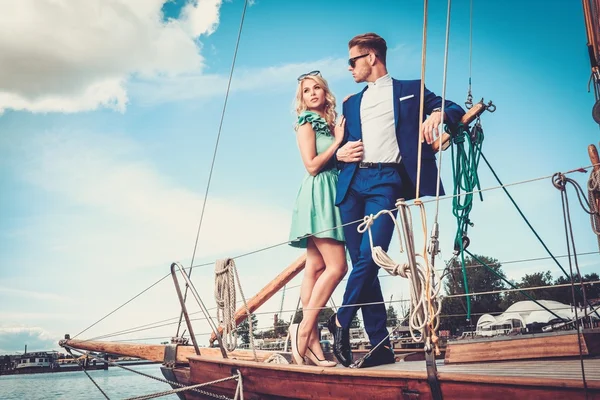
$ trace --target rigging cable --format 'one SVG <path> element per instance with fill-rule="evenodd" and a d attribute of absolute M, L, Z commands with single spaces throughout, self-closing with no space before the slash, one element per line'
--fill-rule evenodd
<path fill-rule="evenodd" d="M 461 123 L 456 127 L 456 131 L 451 140 L 456 146 L 456 158 L 454 146 L 451 151 L 454 188 L 453 213 L 457 221 L 457 230 L 454 242 L 454 257 L 449 263 L 453 263 L 460 253 L 464 288 L 466 295 L 466 302 L 467 322 L 470 322 L 471 299 L 468 293 L 468 282 L 464 255 L 464 251 L 469 243 L 467 232 L 468 226 L 472 226 L 469 216 L 472 206 L 472 194 L 465 196 L 461 205 L 461 196 L 457 196 L 463 190 L 468 193 L 480 188 L 479 178 L 477 173 L 482 144 L 484 137 L 480 121 L 479 115 L 474 126 L 470 131 L 468 126 Z M 473 106 L 471 89 L 472 67 L 472 50 L 473 0 L 470 4 L 469 31 L 469 71 L 468 92 L 465 107 L 470 110 Z M 433 262 L 436 250 L 438 230 L 437 219 L 437 209 L 439 201 L 436 195 L 436 219 L 432 231 L 431 253 Z M 486 108 L 491 112 L 495 111 L 495 107 L 490 103 Z M 465 150 L 465 137 L 471 139 L 467 141 L 467 150 Z M 444 109 L 445 94 L 442 105 L 442 114 Z M 443 149 L 441 136 L 439 149 Z M 439 185 L 440 174 L 438 170 L 438 187 Z M 449 3 L 448 20 L 450 16 L 450 5 Z M 440 170 L 441 168 L 441 150 L 440 152 Z M 484 200 L 480 192 L 480 201 Z M 444 74 L 444 91 L 446 77 Z"/>
<path fill-rule="evenodd" d="M 473 0 L 470 0 L 470 13 L 469 44 L 469 72 L 468 87 L 468 91 L 467 98 L 465 102 L 465 106 L 467 109 L 471 109 L 473 105 L 473 97 L 471 92 L 472 72 L 472 39 L 473 35 L 472 34 L 473 12 Z"/>
<path fill-rule="evenodd" d="M 127 301 L 110 312 L 106 315 L 95 322 L 74 336 L 73 335 L 73 339 L 90 329 L 120 309 L 134 300 L 141 295 L 155 286 L 169 276 L 171 274 L 167 274 L 151 285 L 137 294 Z"/>
<path fill-rule="evenodd" d="M 467 250 L 465 251 L 470 257 L 478 262 L 483 265 L 498 278 L 499 278 L 513 288 L 547 311 L 562 321 L 565 321 L 564 318 L 555 313 L 528 294 L 523 290 L 521 288 L 517 288 L 516 285 L 511 282 L 492 268 L 486 264 L 476 256 Z"/>
<path fill-rule="evenodd" d="M 424 308 L 419 313 L 424 320 L 424 330 L 421 337 L 425 336 L 425 358 L 428 383 L 433 399 L 442 399 L 442 395 L 435 362 L 435 357 L 432 352 L 432 341 L 438 353 L 435 321 L 439 321 L 436 314 L 439 314 L 437 294 L 431 280 L 436 271 L 430 266 L 427 254 L 427 226 L 424 217 L 424 209 L 423 204 L 420 200 L 420 184 L 422 160 L 423 134 L 424 98 L 427 38 L 428 0 L 424 0 L 421 73 L 420 88 L 419 124 L 417 164 L 416 191 L 414 203 L 420 206 L 425 238 L 423 256 L 425 267 L 424 287 L 418 282 L 420 273 L 414 249 L 414 236 L 412 230 L 408 225 L 408 206 L 399 207 L 398 201 L 396 205 L 401 215 L 407 248 L 409 270 L 412 283 L 411 290 L 415 292 L 425 293 L 425 301 Z M 404 203 L 404 199 L 399 199 L 400 203 Z"/>
<path fill-rule="evenodd" d="M 506 293 L 511 293 L 523 291 L 530 291 L 545 290 L 557 288 L 572 288 L 572 283 L 565 284 L 530 287 L 525 287 L 514 289 L 505 289 L 471 293 L 472 296 L 479 296 Z M 368 306 L 382 304 L 388 305 L 394 303 L 408 303 L 411 299 L 399 299 L 401 300 L 384 301 L 365 303 L 357 303 L 344 306 Z M 121 342 L 151 340 L 165 339 L 169 337 L 146 337 L 124 340 L 118 340 Z M 255 330 L 261 331 L 273 329 L 273 325 L 255 326 Z M 564 310 L 572 310 L 572 305 L 563 305 L 563 307 L 554 307 L 550 309 L 557 311 Z M 507 311 L 496 311 L 476 313 L 470 315 L 499 314 Z M 466 316 L 466 314 L 440 314 L 439 317 L 449 317 Z M 444 299 L 451 298 L 460 298 L 465 296 L 465 294 L 456 294 L 452 295 L 444 296 Z M 520 312 L 530 312 L 539 311 L 539 308 L 528 308 L 524 309 L 520 309 Z M 583 282 L 584 285 L 596 285 L 600 283 L 600 280 Z M 272 314 L 272 311 L 252 313 L 259 316 Z M 213 333 L 208 331 L 195 334 L 198 336 L 207 336 Z M 295 309 L 285 309 L 282 313 L 294 313 Z M 238 333 L 244 333 L 249 332 L 249 329 L 237 329 Z M 309 308 L 311 309 L 326 310 L 328 306 Z M 384 275 L 387 277 L 392 277 L 392 275 Z M 574 285 L 578 286 L 579 284 L 575 282 Z M 580 321 L 583 317 L 579 317 Z M 572 323 L 573 321 L 566 323 Z"/>
<path fill-rule="evenodd" d="M 110 400 L 108 396 L 105 392 L 92 377 L 87 371 L 84 365 L 86 365 L 89 361 L 89 353 L 83 355 L 86 355 L 86 359 L 82 364 L 79 359 L 81 357 L 77 357 L 71 352 L 71 348 L 67 347 L 65 347 L 66 351 L 70 354 L 80 367 L 85 374 L 99 391 L 101 392 L 105 399 Z"/>
<path fill-rule="evenodd" d="M 425 289 L 419 283 L 419 271 L 414 248 L 414 238 L 411 227 L 407 225 L 408 215 L 409 211 L 407 206 L 399 207 L 398 201 L 396 205 L 403 219 L 403 226 L 407 248 L 409 270 L 412 283 L 411 288 L 412 291 L 426 291 L 427 304 L 421 315 L 426 325 L 425 330 L 423 333 L 426 337 L 426 347 L 425 358 L 427 375 L 427 379 L 433 399 L 442 399 L 442 394 L 437 373 L 434 355 L 432 353 L 430 343 L 432 336 L 431 328 L 436 317 L 432 315 L 428 315 L 430 311 L 434 314 L 439 314 L 439 310 L 435 313 L 435 307 L 433 303 L 437 298 L 435 293 L 432 300 L 430 293 L 432 289 L 430 279 L 430 275 L 435 273 L 434 269 L 430 267 L 427 255 L 423 253 L 423 257 L 426 265 L 425 274 Z M 422 130 L 423 124 L 426 57 L 427 39 L 428 0 L 424 0 L 422 44 L 421 77 L 420 85 L 419 128 L 417 147 L 418 147 L 415 204 L 419 204 L 424 213 L 423 203 L 420 200 L 421 161 L 423 142 L 423 134 Z M 427 227 L 425 224 L 425 240 L 424 244 L 426 252 L 427 245 L 426 234 Z M 435 329 L 432 334 L 435 340 Z M 404 203 L 403 199 L 399 200 Z"/>
<path fill-rule="evenodd" d="M 585 287 L 582 284 L 582 278 L 577 260 L 575 243 L 571 221 L 570 210 L 566 188 L 567 183 L 570 183 L 581 191 L 581 189 L 575 181 L 570 178 L 566 178 L 563 174 L 557 173 L 552 181 L 553 185 L 560 191 L 567 248 L 567 252 L 570 256 L 571 248 L 575 254 L 574 259 L 577 275 L 581 285 L 584 305 L 587 303 Z M 585 398 L 588 399 L 588 387 L 586 379 L 583 357 L 582 339 L 580 333 L 580 327 L 583 333 L 584 325 L 579 323 L 575 290 L 573 268 L 573 263 L 569 255 L 570 276 L 572 297 L 575 319 L 578 322 L 574 326 L 578 333 L 577 337 L 578 339 L 579 354 Z M 587 318 L 587 307 L 583 310 Z M 577 192 L 578 197 L 581 203 L 579 192 Z"/>
<path fill-rule="evenodd" d="M 233 74 L 239 46 L 245 16 L 248 2 L 248 0 L 245 0 L 239 28 L 231 67 L 223 106 L 216 140 L 210 168 L 208 179 L 199 222 L 192 256 L 190 266 L 188 273 L 188 278 L 191 278 L 192 269 L 198 245 L 200 233 L 206 208 L 206 204 L 212 179 L 213 172 L 215 163 L 225 115 L 231 84 Z M 180 314 L 178 327 L 176 335 L 178 337 L 183 317 L 183 309 Z M 184 303 L 187 298 L 188 288 L 187 285 L 184 294 Z"/>
<path fill-rule="evenodd" d="M 71 351 L 75 351 L 82 354 L 108 364 L 151 379 L 167 384 L 181 388 L 185 388 L 185 390 L 193 391 L 203 395 L 223 400 L 229 400 L 229 398 L 223 395 L 216 394 L 202 390 L 199 388 L 229 380 L 237 379 L 237 376 L 228 377 L 214 381 L 204 383 L 190 386 L 186 386 L 181 383 L 161 378 L 133 369 L 112 361 L 99 358 L 89 353 L 85 353 L 80 350 L 66 344 L 62 344 L 60 345 L 75 358 Z M 152 398 L 157 396 L 155 396 L 146 398 Z M 138 399 L 142 399 L 139 396 Z"/>
<path fill-rule="evenodd" d="M 441 310 L 441 303 L 436 299 L 430 299 L 431 288 L 436 286 L 435 258 L 439 252 L 439 225 L 438 221 L 439 215 L 439 208 L 441 181 L 442 157 L 443 152 L 439 150 L 439 158 L 436 185 L 436 205 L 429 246 L 423 250 L 423 255 L 426 261 L 427 271 L 428 276 L 426 282 L 426 293 L 428 302 L 429 328 L 432 333 L 437 354 L 439 354 L 439 349 L 437 345 L 437 335 L 436 331 L 439 326 L 439 314 Z M 443 73 L 441 113 L 441 119 L 440 123 L 443 133 L 444 127 L 446 88 L 447 70 L 450 28 L 451 4 L 451 0 L 448 0 L 446 23 L 444 59 L 443 64 Z M 424 205 L 419 201 L 423 226 L 424 239 L 424 243 L 427 243 L 426 233 L 427 227 Z M 442 149 L 443 135 L 439 132 L 439 149 Z M 431 261 L 429 262 L 426 252 L 431 255 Z M 441 279 L 438 284 L 441 288 Z M 439 291 L 433 291 L 436 295 Z"/>
<path fill-rule="evenodd" d="M 443 130 L 444 123 L 445 109 L 446 86 L 448 54 L 449 42 L 450 26 L 451 4 L 451 0 L 448 0 L 448 5 L 446 25 L 445 47 L 443 67 L 442 99 L 441 110 L 441 120 L 440 124 Z M 434 228 L 438 223 L 439 207 L 441 180 L 441 176 L 442 158 L 443 152 L 439 151 L 438 171 L 436 185 L 436 205 L 434 219 Z M 443 135 L 440 133 L 438 138 L 439 142 L 439 149 L 442 149 Z"/>
<path fill-rule="evenodd" d="M 546 251 L 551 257 L 567 278 L 571 280 L 571 277 L 566 271 L 563 267 L 553 255 L 547 246 L 525 216 L 513 198 L 505 187 L 501 187 L 505 193 L 509 198 L 527 225 Z M 499 184 L 502 185 L 502 183 L 500 179 L 482 152 L 481 156 Z M 584 169 L 577 169 L 579 170 L 568 171 L 571 172 L 584 172 Z M 594 311 L 596 315 L 600 318 L 600 314 L 596 311 Z M 552 179 L 554 182 L 554 176 L 557 174 L 554 174 Z M 560 173 L 564 176 L 565 174 Z"/>
<path fill-rule="evenodd" d="M 84 342 L 99 340 L 148 330 L 170 325 L 176 324 L 178 317 L 174 317 L 169 319 L 159 321 L 103 335 L 82 341 Z M 546 289 L 571 287 L 570 283 L 566 284 L 556 284 L 544 286 L 524 287 L 520 287 L 509 289 L 505 289 L 482 292 L 474 292 L 470 294 L 471 296 L 526 291 L 542 290 Z M 550 259 L 552 257 L 540 257 L 527 259 L 507 261 L 487 264 L 487 266 L 502 265 L 523 262 L 530 262 Z M 156 338 L 130 339 L 121 339 L 118 341 L 128 341 L 158 339 L 163 339 L 168 337 L 160 337 Z M 578 253 L 577 256 L 595 255 L 599 254 L 598 250 L 593 252 L 586 252 Z M 444 298 L 461 298 L 467 296 L 464 294 L 445 295 Z M 294 309 L 281 309 L 280 314 L 289 313 L 294 313 L 300 306 Z M 582 285 L 597 285 L 600 281 L 585 281 Z M 467 265 L 467 268 L 473 268 L 486 267 L 480 263 L 475 265 Z M 390 273 L 378 275 L 378 278 L 387 278 L 392 276 Z M 390 303 L 400 303 L 411 301 L 402 299 L 400 300 L 390 301 Z M 203 317 L 191 319 L 191 321 L 201 321 L 207 319 Z M 298 288 L 300 285 L 289 286 L 287 290 Z M 258 315 L 269 314 L 268 313 L 252 313 Z M 561 258 L 567 257 L 567 255 L 555 256 Z M 175 320 L 166 324 L 161 324 L 170 320 Z M 195 336 L 205 335 L 206 334 L 200 333 Z M 338 307 L 331 305 L 334 310 Z M 199 311 L 189 315 L 201 313 Z M 242 329 L 237 332 L 244 332 Z M 346 281 L 346 278 L 340 282 Z M 236 303 L 242 303 L 241 300 Z M 475 312 L 471 315 L 477 315 Z"/>
<path fill-rule="evenodd" d="M 427 34 L 427 18 L 428 14 L 427 10 L 428 6 L 428 0 L 424 0 L 424 15 L 422 39 L 421 75 L 420 86 L 420 95 L 419 118 L 419 134 L 417 147 L 418 147 L 417 165 L 416 188 L 415 200 L 418 200 L 420 196 L 420 184 L 421 164 L 422 144 L 423 136 L 422 131 L 424 108 L 424 82 L 425 78 L 426 56 Z"/>
<path fill-rule="evenodd" d="M 552 178 L 553 174 L 505 184 L 499 181 L 499 185 L 457 194 L 442 196 L 439 200 L 448 200 L 494 190 L 501 189 L 506 190 L 507 187 L 516 186 L 535 182 Z M 172 274 L 168 273 L 146 288 L 101 318 L 77 334 L 71 337 L 74 339 L 87 331 L 146 292 L 171 275 Z M 288 244 L 289 240 L 280 242 L 231 257 L 235 260 L 251 255 L 259 253 L 281 246 Z M 565 175 L 584 171 L 595 166 L 593 165 L 587 165 L 564 172 Z M 214 262 L 208 262 L 192 266 L 192 268 L 200 268 L 210 266 L 214 266 Z M 560 263 L 555 259 L 565 256 L 555 256 L 545 247 L 546 251 L 559 267 L 561 267 Z M 360 219 L 341 225 L 342 227 L 348 225 L 361 223 L 364 219 Z M 338 226 L 315 233 L 318 234 L 323 233 L 338 228 Z M 435 201 L 434 198 L 429 200 L 422 200 L 423 204 L 429 203 Z M 597 254 L 597 252 L 587 252 L 579 255 Z M 521 260 L 515 260 L 504 263 L 513 263 Z M 526 219 L 530 228 L 533 229 Z M 395 211 L 396 208 L 388 211 Z M 522 212 L 521 217 L 525 218 Z M 543 241 L 538 237 L 544 246 Z M 499 180 L 497 175 L 495 179 Z M 539 259 L 530 259 L 534 261 Z M 566 272 L 561 268 L 567 276 Z"/>
<path fill-rule="evenodd" d="M 556 284 L 543 286 L 523 287 L 485 291 L 481 292 L 472 292 L 471 296 L 479 296 L 518 292 L 523 294 L 523 291 L 542 291 L 550 289 L 563 288 L 570 288 L 574 285 L 579 286 L 581 285 L 575 281 L 573 284 L 569 283 L 563 284 Z M 365 303 L 357 303 L 345 305 L 340 307 L 356 307 L 395 303 L 407 303 L 413 301 L 410 299 L 400 299 L 398 300 L 373 302 Z M 572 310 L 572 306 L 563 304 L 559 307 L 555 306 L 547 309 L 556 311 L 565 310 Z M 444 296 L 444 299 L 457 298 L 461 298 L 467 296 L 461 293 L 457 294 Z M 260 331 L 269 329 L 272 330 L 273 325 L 266 325 L 253 328 Z M 497 311 L 477 313 L 473 313 L 470 315 L 477 315 L 501 313 L 506 312 L 506 310 L 502 311 Z M 583 282 L 583 285 L 588 285 L 592 286 L 600 284 L 600 280 Z M 272 314 L 272 310 L 260 312 L 252 313 L 258 316 Z M 440 317 L 466 316 L 466 314 L 440 314 Z M 530 312 L 539 311 L 539 308 L 527 308 L 519 311 Z M 310 310 L 326 310 L 328 306 L 310 308 Z M 282 312 L 294 314 L 297 309 L 286 309 Z M 211 335 L 213 332 L 202 332 L 195 336 L 204 336 Z M 239 333 L 249 332 L 249 329 L 238 329 Z M 392 273 L 388 273 L 385 277 L 392 277 Z M 564 321 L 566 317 L 557 317 Z M 532 303 L 536 303 L 535 300 L 531 300 Z M 548 311 L 551 315 L 553 311 Z M 399 267 L 398 271 L 403 270 Z M 145 340 L 145 338 L 136 340 Z M 577 318 L 582 319 L 582 317 Z"/>

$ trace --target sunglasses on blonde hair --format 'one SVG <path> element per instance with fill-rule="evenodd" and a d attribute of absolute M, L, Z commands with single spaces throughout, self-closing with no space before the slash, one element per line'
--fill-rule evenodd
<path fill-rule="evenodd" d="M 316 70 L 309 72 L 301 75 L 297 78 L 298 82 L 302 81 L 305 78 L 309 76 L 321 76 L 321 75 L 320 71 Z"/>

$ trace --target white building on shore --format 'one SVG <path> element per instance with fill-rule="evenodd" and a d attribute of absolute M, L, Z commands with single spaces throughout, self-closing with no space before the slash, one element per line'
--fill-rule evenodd
<path fill-rule="evenodd" d="M 497 316 L 489 314 L 485 314 L 480 317 L 477 323 L 476 332 L 476 336 L 489 336 L 504 335 L 514 333 L 520 333 L 528 327 L 536 327 L 575 320 L 575 310 L 572 306 L 563 304 L 559 302 L 550 300 L 539 300 L 538 304 L 533 301 L 523 301 L 517 302 L 512 305 L 503 313 Z M 582 318 L 585 314 L 585 310 L 581 308 L 577 308 L 578 318 Z M 591 310 L 587 310 L 589 315 Z"/>

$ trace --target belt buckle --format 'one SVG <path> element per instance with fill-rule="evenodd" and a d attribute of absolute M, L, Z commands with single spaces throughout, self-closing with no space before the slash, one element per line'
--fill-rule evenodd
<path fill-rule="evenodd" d="M 359 164 L 359 168 L 365 169 L 370 168 L 371 163 L 365 162 L 360 162 Z"/>

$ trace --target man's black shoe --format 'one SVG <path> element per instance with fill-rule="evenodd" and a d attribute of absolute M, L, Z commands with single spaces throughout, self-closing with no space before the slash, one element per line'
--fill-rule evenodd
<path fill-rule="evenodd" d="M 382 346 L 375 350 L 370 354 L 361 360 L 357 361 L 356 367 L 361 368 L 366 368 L 386 364 L 391 364 L 395 362 L 395 355 L 392 349 Z"/>
<path fill-rule="evenodd" d="M 340 327 L 336 326 L 336 314 L 334 313 L 328 321 L 327 326 L 329 330 L 333 337 L 333 350 L 334 354 L 338 360 L 341 364 L 347 367 L 351 364 L 353 360 L 350 346 L 349 337 L 349 331 Z"/>

